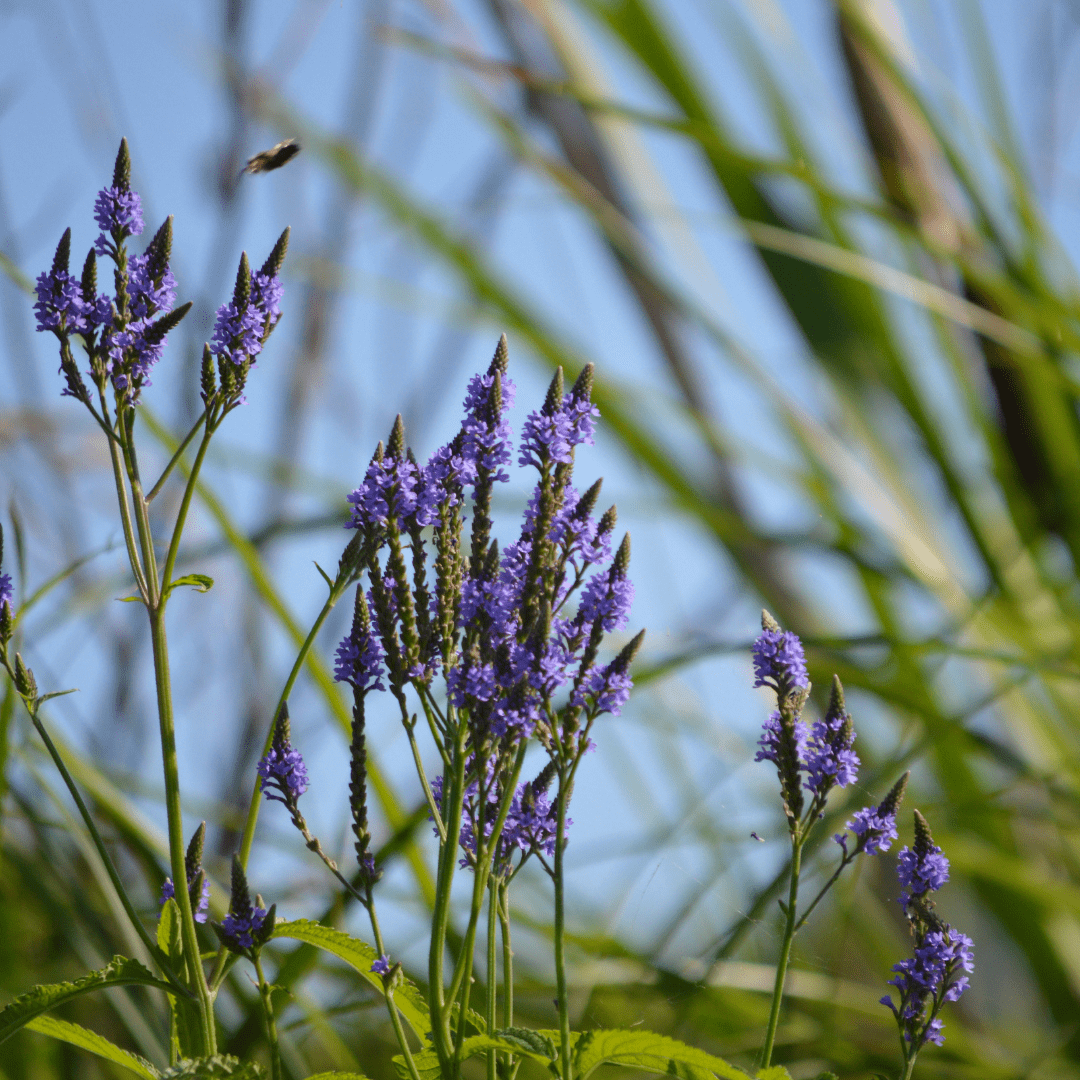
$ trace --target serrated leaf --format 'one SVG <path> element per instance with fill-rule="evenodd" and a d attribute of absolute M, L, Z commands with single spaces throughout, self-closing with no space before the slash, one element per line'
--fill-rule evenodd
<path fill-rule="evenodd" d="M 371 971 L 371 966 L 379 955 L 372 946 L 343 932 L 309 920 L 298 920 L 277 924 L 272 935 L 273 938 L 289 938 L 301 941 L 331 953 L 348 964 L 381 993 L 383 989 L 382 976 Z M 427 1004 L 423 994 L 416 985 L 403 978 L 394 990 L 394 1001 L 400 1012 L 423 1043 L 429 1042 L 431 1023 Z"/>
<path fill-rule="evenodd" d="M 725 1060 L 671 1038 L 644 1031 L 612 1030 L 595 1030 L 581 1033 L 574 1051 L 574 1073 L 584 1080 L 599 1066 L 606 1063 L 699 1080 L 714 1076 L 729 1080 L 746 1080 L 747 1074 Z"/>
<path fill-rule="evenodd" d="M 785 1067 L 776 1065 L 759 1070 L 755 1075 L 755 1080 L 791 1080 L 790 1074 Z M 819 1076 L 818 1080 L 822 1080 Z"/>
<path fill-rule="evenodd" d="M 17 998 L 0 1011 L 0 1044 L 5 1041 L 32 1020 L 63 1002 L 88 992 L 108 987 L 134 984 L 152 986 L 168 991 L 171 987 L 156 978 L 138 961 L 116 956 L 107 966 L 71 982 L 39 985 Z"/>
<path fill-rule="evenodd" d="M 556 1041 L 538 1031 L 532 1029 L 516 1027 L 511 1027 L 495 1033 L 496 1037 L 509 1042 L 519 1044 L 526 1050 L 534 1054 L 541 1054 L 552 1060 L 556 1058 L 558 1053 Z"/>
<path fill-rule="evenodd" d="M 173 580 L 170 584 L 167 591 L 170 592 L 175 589 L 182 586 L 192 586 L 199 592 L 204 593 L 209 591 L 214 586 L 214 579 L 206 575 L 194 573 Z"/>
<path fill-rule="evenodd" d="M 146 1080 L 158 1080 L 160 1073 L 153 1065 L 141 1057 L 119 1047 L 97 1033 L 73 1023 L 42 1014 L 30 1020 L 24 1025 L 28 1029 L 86 1050 L 106 1060 L 124 1067 Z"/>
<path fill-rule="evenodd" d="M 264 1080 L 265 1072 L 256 1062 L 243 1062 L 230 1055 L 217 1055 L 210 1058 L 184 1060 L 161 1073 L 161 1080 Z"/>

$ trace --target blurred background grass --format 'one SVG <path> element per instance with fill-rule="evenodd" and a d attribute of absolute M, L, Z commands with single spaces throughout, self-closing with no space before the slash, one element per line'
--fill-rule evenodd
<path fill-rule="evenodd" d="M 939 910 L 977 940 L 974 988 L 946 1018 L 947 1045 L 919 1059 L 923 1077 L 1080 1077 L 1080 422 L 1075 5 L 931 0 L 366 0 L 235 1 L 136 9 L 108 0 L 14 3 L 1 6 L 0 296 L 5 563 L 24 602 L 66 570 L 25 614 L 19 646 L 45 689 L 82 688 L 55 703 L 52 720 L 149 917 L 164 873 L 148 652 L 142 621 L 128 608 L 102 447 L 59 388 L 50 342 L 35 339 L 26 288 L 69 223 L 78 254 L 93 240 L 89 208 L 126 133 L 150 228 L 175 211 L 180 298 L 197 301 L 151 391 L 147 457 L 194 417 L 198 353 L 244 246 L 260 260 L 283 224 L 293 225 L 284 322 L 258 367 L 243 417 L 222 435 L 191 536 L 189 565 L 218 579 L 212 594 L 177 598 L 172 628 L 189 830 L 206 817 L 220 879 L 290 652 L 322 600 L 311 558 L 332 562 L 343 543 L 344 497 L 399 409 L 421 456 L 451 433 L 466 379 L 507 331 L 521 408 L 533 407 L 553 366 L 596 362 L 603 427 L 595 452 L 579 455 L 579 481 L 601 472 L 635 538 L 636 626 L 650 628 L 632 709 L 606 726 L 574 801 L 572 1002 L 578 1026 L 650 1026 L 750 1066 L 764 1027 L 784 848 L 774 777 L 749 761 L 768 701 L 750 691 L 749 647 L 762 603 L 805 640 L 816 686 L 838 671 L 848 691 L 864 763 L 859 788 L 822 824 L 823 839 L 910 766 L 911 793 L 954 865 Z M 0 892 L 0 994 L 79 974 L 117 952 L 139 955 L 92 850 L 6 686 L 0 709 L 3 859 Z M 894 854 L 861 865 L 800 937 L 776 1058 L 799 1080 L 830 1064 L 846 1079 L 896 1069 L 895 1027 L 878 1001 L 889 966 L 910 948 L 895 898 Z M 289 1076 L 335 1067 L 392 1077 L 390 1039 L 371 996 L 304 947 L 280 956 Z M 378 832 L 390 867 L 380 899 L 396 956 L 420 962 L 432 854 L 406 749 L 390 716 L 373 718 Z M 330 848 L 347 849 L 341 701 L 325 677 L 343 613 L 293 701 L 294 732 L 314 775 L 309 817 Z M 252 866 L 254 882 L 287 915 L 355 919 L 274 813 L 266 813 Z M 552 1023 L 547 882 L 527 875 L 514 894 L 522 1021 Z M 162 1002 L 118 990 L 81 1000 L 69 1016 L 161 1061 Z M 27 1032 L 0 1049 L 5 1080 L 121 1075 L 78 1052 Z M 261 1051 L 251 982 L 237 971 L 220 1008 L 231 1052 Z M 246 157 L 285 136 L 299 136 L 305 152 L 282 172 L 237 180 Z M 500 507 L 508 532 L 524 495 L 516 485 Z"/>

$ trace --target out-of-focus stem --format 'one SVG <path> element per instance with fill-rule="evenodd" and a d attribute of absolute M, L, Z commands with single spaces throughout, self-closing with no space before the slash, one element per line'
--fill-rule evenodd
<path fill-rule="evenodd" d="M 770 1064 L 775 1039 L 787 970 L 796 926 L 796 909 L 801 861 L 801 839 L 797 836 L 792 836 L 792 849 L 791 874 L 785 924 L 785 930 L 778 962 L 771 1009 L 762 1056 L 761 1068 L 767 1068 Z"/>
<path fill-rule="evenodd" d="M 254 964 L 259 981 L 259 985 L 270 1048 L 272 1080 L 281 1080 L 282 1073 L 276 1025 L 272 1002 L 271 989 L 264 976 L 259 955 L 255 953 Z"/>

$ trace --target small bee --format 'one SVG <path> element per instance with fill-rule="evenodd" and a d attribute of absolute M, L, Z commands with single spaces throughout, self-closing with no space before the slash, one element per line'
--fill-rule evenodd
<path fill-rule="evenodd" d="M 301 149 L 301 145 L 297 139 L 293 138 L 281 142 L 266 151 L 261 152 L 250 158 L 242 171 L 253 174 L 278 169 L 291 160 Z"/>

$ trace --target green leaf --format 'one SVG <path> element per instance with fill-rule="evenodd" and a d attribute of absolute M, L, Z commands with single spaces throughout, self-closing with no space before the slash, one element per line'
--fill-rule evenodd
<path fill-rule="evenodd" d="M 113 986 L 140 984 L 170 990 L 168 984 L 158 980 L 138 961 L 116 956 L 107 966 L 71 982 L 39 985 L 17 998 L 0 1011 L 0 1043 L 4 1042 L 33 1019 L 62 1003 L 88 992 Z"/>
<path fill-rule="evenodd" d="M 170 1014 L 170 1040 L 177 1057 L 181 1059 L 190 1058 L 198 1053 L 202 1045 L 200 1020 L 195 1003 L 170 993 L 168 999 Z M 158 945 L 168 958 L 173 971 L 183 970 L 183 954 L 181 916 L 179 908 L 174 899 L 168 899 L 163 905 L 157 931 Z"/>
<path fill-rule="evenodd" d="M 528 1032 L 530 1036 L 536 1036 L 536 1045 L 544 1049 L 534 1049 L 529 1045 L 533 1040 L 521 1037 L 527 1029 L 508 1029 L 516 1034 L 508 1037 L 478 1035 L 466 1038 L 462 1047 L 462 1061 L 492 1050 L 501 1051 L 532 1059 L 549 1066 L 556 1055 L 546 1053 L 547 1049 L 556 1050 L 556 1045 L 550 1037 L 554 1033 Z M 421 1080 L 437 1080 L 440 1076 L 440 1067 L 435 1049 L 427 1049 L 413 1055 L 413 1061 Z M 393 1057 L 394 1066 L 401 1080 L 410 1080 L 411 1076 L 403 1055 Z"/>
<path fill-rule="evenodd" d="M 339 1071 L 326 1071 L 308 1077 L 307 1080 L 368 1080 L 362 1073 Z"/>
<path fill-rule="evenodd" d="M 145 1080 L 158 1080 L 160 1073 L 156 1068 L 144 1059 L 115 1045 L 104 1037 L 79 1025 L 53 1017 L 41 1015 L 31 1020 L 24 1025 L 28 1029 L 81 1048 L 115 1064 L 121 1065 Z"/>
<path fill-rule="evenodd" d="M 772 1066 L 759 1070 L 755 1075 L 755 1080 L 791 1080 L 790 1074 L 786 1068 L 782 1066 Z M 822 1074 L 827 1077 L 833 1074 Z M 822 1076 L 817 1079 L 822 1080 Z"/>
<path fill-rule="evenodd" d="M 496 1037 L 509 1042 L 521 1045 L 522 1049 L 533 1054 L 540 1054 L 553 1061 L 558 1055 L 557 1045 L 554 1040 L 538 1031 L 532 1029 L 517 1027 L 511 1027 L 495 1033 Z"/>
<path fill-rule="evenodd" d="M 254 1062 L 243 1062 L 230 1055 L 217 1055 L 211 1058 L 193 1059 L 182 1061 L 161 1074 L 161 1080 L 264 1080 L 265 1074 L 261 1066 Z"/>
<path fill-rule="evenodd" d="M 346 962 L 381 993 L 384 989 L 382 977 L 371 971 L 371 965 L 380 956 L 372 946 L 343 932 L 309 920 L 298 920 L 279 924 L 274 929 L 272 938 L 289 938 L 301 941 L 324 950 Z M 432 1024 L 424 995 L 415 984 L 405 979 L 394 990 L 394 1001 L 400 1012 L 424 1044 L 428 1042 Z"/>
<path fill-rule="evenodd" d="M 214 586 L 214 580 L 209 576 L 202 574 L 189 574 L 173 580 L 168 587 L 167 594 L 176 588 L 183 586 L 194 586 L 198 592 L 204 593 L 209 591 Z"/>
<path fill-rule="evenodd" d="M 612 1030 L 595 1030 L 581 1033 L 575 1048 L 574 1059 L 574 1073 L 584 1080 L 600 1065 L 605 1063 L 700 1080 L 711 1075 L 728 1080 L 747 1080 L 744 1072 L 724 1060 L 671 1038 L 644 1031 Z"/>

